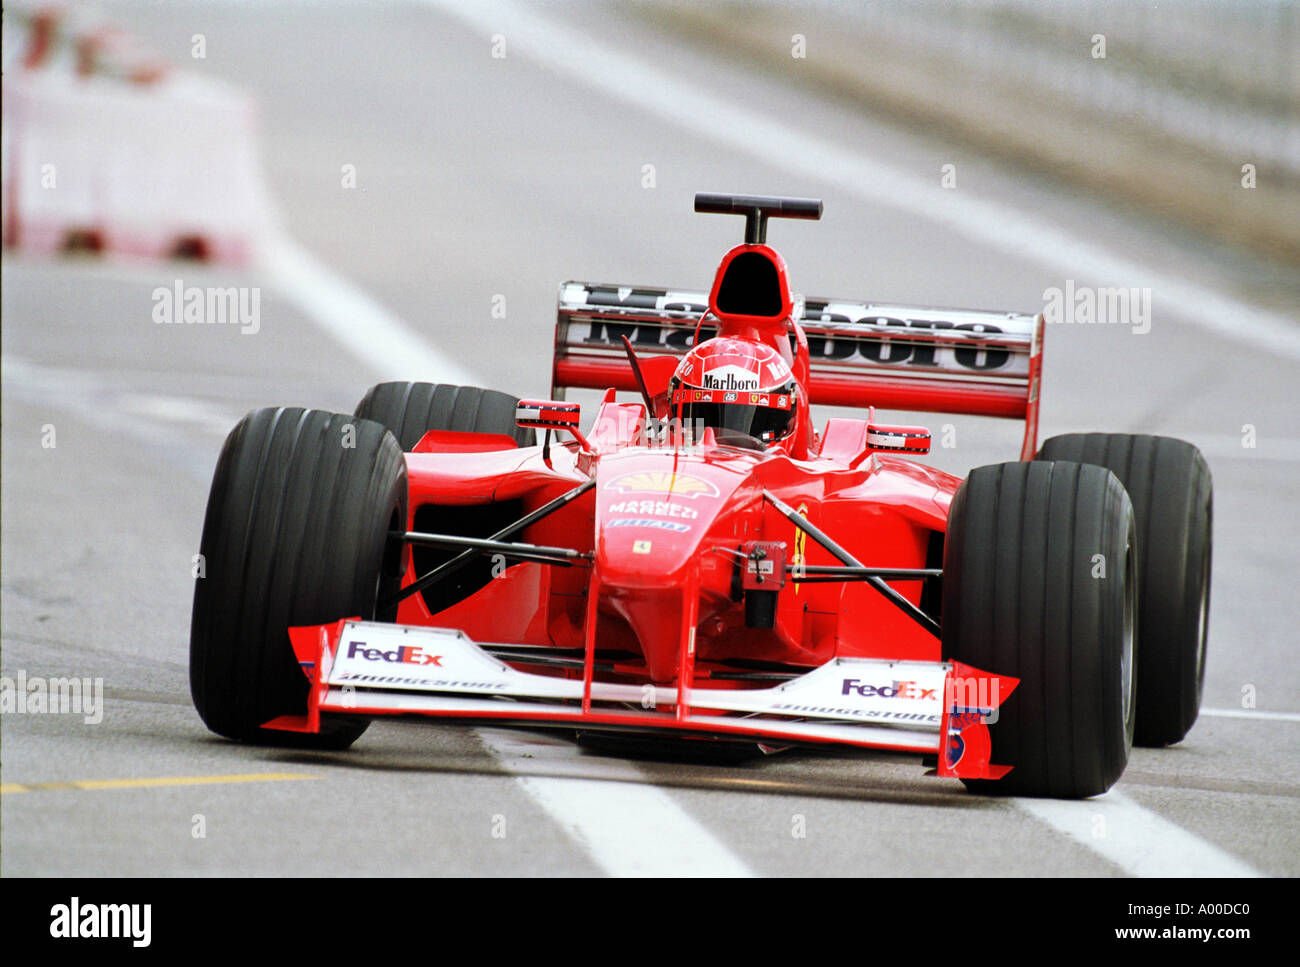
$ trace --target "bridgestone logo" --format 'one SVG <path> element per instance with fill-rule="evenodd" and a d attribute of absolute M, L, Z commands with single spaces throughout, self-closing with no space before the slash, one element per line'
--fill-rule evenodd
<path fill-rule="evenodd" d="M 506 687 L 504 682 L 436 680 L 414 677 L 366 674 L 347 672 L 340 676 L 339 681 L 345 681 L 350 684 L 359 683 L 381 685 L 409 685 L 450 689 L 457 688 L 483 690 L 496 690 Z"/>
<path fill-rule="evenodd" d="M 774 706 L 773 710 L 779 712 L 866 718 L 876 720 L 885 720 L 901 722 L 910 722 L 939 725 L 942 720 L 938 714 L 912 713 L 831 707 L 823 707 L 782 703 Z"/>

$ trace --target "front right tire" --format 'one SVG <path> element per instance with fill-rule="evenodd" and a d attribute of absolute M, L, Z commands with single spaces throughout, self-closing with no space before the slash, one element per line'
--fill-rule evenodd
<path fill-rule="evenodd" d="M 1119 479 L 1102 467 L 1066 462 L 1001 463 L 974 469 L 958 490 L 951 504 L 945 543 L 941 632 L 943 654 L 986 672 L 1018 677 L 1021 683 L 1002 703 L 990 730 L 993 763 L 1014 767 L 1002 780 L 964 780 L 974 792 L 1078 799 L 1105 793 L 1124 771 L 1134 736 L 1137 621 L 1136 537 L 1131 503 Z"/>

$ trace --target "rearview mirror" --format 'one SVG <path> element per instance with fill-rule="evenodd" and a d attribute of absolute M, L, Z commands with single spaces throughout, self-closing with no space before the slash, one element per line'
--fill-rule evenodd
<path fill-rule="evenodd" d="M 928 428 L 917 426 L 890 425 L 869 423 L 867 429 L 866 450 L 872 452 L 898 452 L 916 454 L 926 454 L 930 452 L 931 442 L 931 435 Z"/>
<path fill-rule="evenodd" d="M 516 410 L 516 424 L 524 428 L 577 430 L 580 425 L 581 411 L 580 404 L 558 401 L 519 400 Z"/>

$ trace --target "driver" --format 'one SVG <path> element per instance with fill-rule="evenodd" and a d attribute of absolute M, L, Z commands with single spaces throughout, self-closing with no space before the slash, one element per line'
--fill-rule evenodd
<path fill-rule="evenodd" d="M 788 363 L 770 346 L 733 337 L 719 337 L 701 343 L 685 356 L 670 381 L 670 399 L 673 415 L 697 434 L 705 427 L 745 434 L 767 447 L 786 439 L 795 429 L 797 385 Z"/>

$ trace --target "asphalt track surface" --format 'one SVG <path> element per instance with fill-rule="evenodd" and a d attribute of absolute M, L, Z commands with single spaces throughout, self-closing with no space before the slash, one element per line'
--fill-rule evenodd
<path fill-rule="evenodd" d="M 285 232 L 250 271 L 70 260 L 47 264 L 5 255 L 3 285 L 3 674 L 104 678 L 104 721 L 91 725 L 74 715 L 4 715 L 0 870 L 6 875 L 510 875 L 688 873 L 728 875 L 1295 875 L 1300 872 L 1300 673 L 1292 657 L 1300 499 L 1295 337 L 1275 327 L 1300 301 L 1287 273 L 990 163 L 662 37 L 642 21 L 598 9 L 546 8 L 539 16 L 493 5 L 471 16 L 416 2 L 386 6 L 112 4 L 116 19 L 183 64 L 194 32 L 206 34 L 208 56 L 194 67 L 245 86 L 261 104 L 264 164 Z M 370 384 L 384 378 L 471 379 L 524 396 L 547 392 L 555 287 L 563 279 L 705 287 L 740 222 L 690 212 L 697 189 L 822 196 L 822 223 L 772 223 L 769 239 L 786 255 L 796 289 L 814 295 L 1036 311 L 1048 286 L 1182 280 L 1227 299 L 1232 317 L 1209 316 L 1173 286 L 1153 285 L 1151 331 L 1141 336 L 1122 326 L 1056 326 L 1047 332 L 1043 434 L 1078 429 L 1165 433 L 1198 442 L 1214 470 L 1216 539 L 1205 713 L 1180 746 L 1135 752 L 1113 792 L 1083 803 L 996 801 L 969 796 L 957 782 L 928 778 L 912 757 L 786 753 L 737 765 L 631 761 L 584 753 L 558 736 L 376 723 L 350 752 L 309 754 L 233 745 L 208 734 L 191 705 L 186 674 L 192 571 L 212 468 L 225 432 L 250 407 L 283 403 L 349 411 Z M 1032 254 L 934 214 L 952 198 L 1039 220 L 1092 244 L 1132 275 L 1095 279 L 1070 264 L 1068 247 Z M 154 325 L 151 292 L 180 278 L 188 285 L 258 286 L 261 329 Z M 952 423 L 954 447 L 936 447 L 933 462 L 955 472 L 1016 455 L 1014 424 L 936 416 L 931 427 Z M 831 150 L 934 185 L 924 208 L 816 167 Z M 677 113 L 639 68 L 655 69 L 733 114 L 728 119 Z M 794 133 L 791 141 L 719 139 L 709 132 L 753 111 Z M 640 66 L 627 78 L 572 73 L 562 65 L 607 52 Z M 938 188 L 943 163 L 958 164 L 958 189 Z M 344 164 L 356 165 L 357 189 L 339 187 Z M 506 58 L 492 58 L 492 33 L 506 37 Z M 493 318 L 493 296 L 506 296 L 506 318 Z"/>

